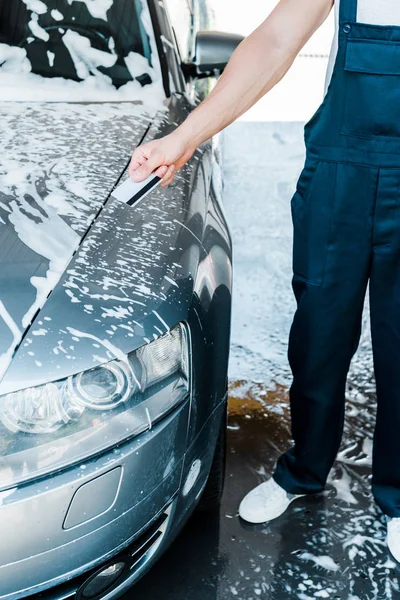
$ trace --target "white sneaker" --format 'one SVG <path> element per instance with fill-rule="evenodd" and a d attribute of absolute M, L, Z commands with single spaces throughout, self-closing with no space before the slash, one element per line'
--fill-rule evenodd
<path fill-rule="evenodd" d="M 392 556 L 397 560 L 395 561 L 400 562 L 400 518 L 387 518 L 387 544 Z"/>
<path fill-rule="evenodd" d="M 271 478 L 270 480 L 261 484 L 248 493 L 241 502 L 239 509 L 239 514 L 241 518 L 248 522 L 255 524 L 263 523 L 275 519 L 283 514 L 291 503 L 291 502 L 305 495 L 294 495 L 288 493 Z"/>

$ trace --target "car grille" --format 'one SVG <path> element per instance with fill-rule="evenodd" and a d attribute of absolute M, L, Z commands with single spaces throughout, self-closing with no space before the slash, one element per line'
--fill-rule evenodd
<path fill-rule="evenodd" d="M 116 563 L 124 563 L 125 567 L 120 576 L 114 583 L 110 590 L 116 587 L 140 568 L 143 568 L 160 546 L 167 530 L 173 506 L 171 503 L 168 508 L 136 539 L 124 550 L 95 568 L 65 583 L 35 595 L 29 596 L 30 600 L 70 600 L 74 598 L 80 599 L 79 590 L 97 573 L 104 570 L 107 566 Z M 108 588 L 104 593 L 110 591 Z"/>

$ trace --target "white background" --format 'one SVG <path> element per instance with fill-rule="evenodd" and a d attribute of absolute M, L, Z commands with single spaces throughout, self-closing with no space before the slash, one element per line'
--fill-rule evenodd
<path fill-rule="evenodd" d="M 333 10 L 327 20 L 306 45 L 286 76 L 272 91 L 241 119 L 259 121 L 265 120 L 270 121 L 307 121 L 319 106 L 323 96 L 326 67 L 334 30 Z M 215 14 L 215 24 L 218 29 L 248 35 L 265 19 L 277 3 L 276 0 L 246 0 L 240 2 L 236 0 L 212 0 L 211 4 Z M 324 55 L 324 58 L 302 56 L 303 54 Z"/>

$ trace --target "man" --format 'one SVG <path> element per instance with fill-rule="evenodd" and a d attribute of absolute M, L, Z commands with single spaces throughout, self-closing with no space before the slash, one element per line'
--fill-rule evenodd
<path fill-rule="evenodd" d="M 370 286 L 371 323 L 378 405 L 374 444 L 372 488 L 376 501 L 388 518 L 388 545 L 395 558 L 400 561 L 400 3 L 396 0 L 342 0 L 336 7 L 336 33 L 328 75 L 328 87 L 323 103 L 305 128 L 306 161 L 291 202 L 294 227 L 293 284 L 297 307 L 289 339 L 289 361 L 294 375 L 290 395 L 294 447 L 280 458 L 273 478 L 254 489 L 242 501 L 239 511 L 242 518 L 253 523 L 265 522 L 281 515 L 295 498 L 323 490 L 341 440 L 345 403 L 345 385 L 350 362 L 359 342 L 363 305 L 368 282 Z M 283 77 L 301 48 L 330 12 L 333 0 L 281 0 L 270 16 L 237 49 L 214 90 L 177 130 L 168 136 L 140 147 L 134 152 L 130 168 L 130 175 L 138 181 L 155 171 L 168 185 L 175 173 L 192 155 L 198 145 L 228 125 L 248 109 Z"/>

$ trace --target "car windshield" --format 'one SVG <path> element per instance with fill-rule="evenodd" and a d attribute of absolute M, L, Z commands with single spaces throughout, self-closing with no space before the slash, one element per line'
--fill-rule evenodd
<path fill-rule="evenodd" d="M 146 0 L 0 0 L 0 99 L 32 99 L 88 100 L 119 99 L 134 99 L 143 95 L 143 90 L 160 80 L 158 59 Z M 45 91 L 44 97 L 39 93 Z"/>

